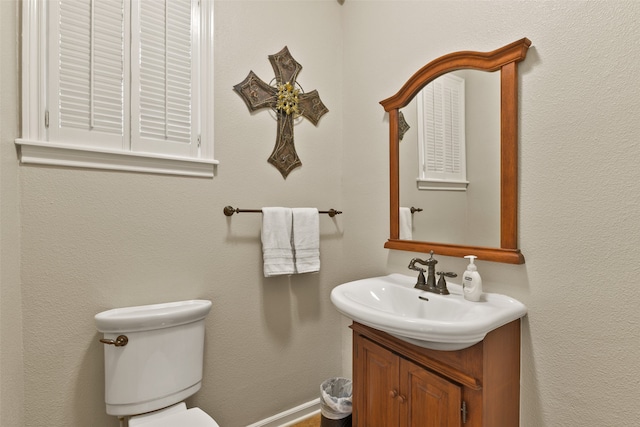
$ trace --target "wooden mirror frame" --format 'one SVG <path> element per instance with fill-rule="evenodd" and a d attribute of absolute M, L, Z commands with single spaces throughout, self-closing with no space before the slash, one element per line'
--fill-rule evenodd
<path fill-rule="evenodd" d="M 390 141 L 390 236 L 384 248 L 427 253 L 431 251 L 440 255 L 460 257 L 467 255 L 475 255 L 481 260 L 518 264 L 524 263 L 524 256 L 517 247 L 518 191 L 518 82 L 517 63 L 524 60 L 531 42 L 527 37 L 490 52 L 461 51 L 445 55 L 429 63 L 416 72 L 402 87 L 396 94 L 380 102 L 389 115 Z M 500 125 L 501 129 L 500 216 L 500 248 L 405 240 L 399 240 L 399 195 L 400 191 L 399 178 L 399 110 L 409 104 L 419 91 L 431 81 L 443 74 L 460 69 L 472 69 L 490 72 L 500 70 L 501 102 Z"/>

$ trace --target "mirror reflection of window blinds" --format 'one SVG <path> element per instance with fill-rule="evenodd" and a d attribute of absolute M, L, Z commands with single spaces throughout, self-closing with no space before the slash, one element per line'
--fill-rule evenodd
<path fill-rule="evenodd" d="M 430 181 L 466 181 L 465 158 L 464 89 L 464 79 L 453 75 L 444 75 L 433 81 L 422 90 L 421 97 L 422 122 L 419 122 L 419 133 L 424 157 L 421 162 L 421 167 L 419 180 Z"/>
<path fill-rule="evenodd" d="M 426 87 L 425 113 L 426 143 L 426 172 L 438 172 L 459 173 L 461 166 L 460 156 L 461 142 L 461 128 L 465 124 L 460 122 L 461 117 L 460 110 L 461 99 L 464 95 L 464 88 L 454 81 L 449 81 L 451 76 L 444 76 L 448 79 L 437 79 Z"/>

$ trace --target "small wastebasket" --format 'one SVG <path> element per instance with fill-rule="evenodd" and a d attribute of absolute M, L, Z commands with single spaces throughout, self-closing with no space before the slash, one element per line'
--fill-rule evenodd
<path fill-rule="evenodd" d="M 321 391 L 321 427 L 351 427 L 352 423 L 352 382 L 349 378 L 335 377 L 327 380 L 322 383 L 320 387 Z"/>

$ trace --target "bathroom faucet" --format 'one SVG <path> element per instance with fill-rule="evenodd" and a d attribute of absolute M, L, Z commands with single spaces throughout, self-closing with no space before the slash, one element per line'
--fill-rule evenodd
<path fill-rule="evenodd" d="M 435 270 L 435 266 L 438 261 L 433 258 L 433 251 L 430 252 L 430 257 L 428 260 L 424 260 L 417 258 L 413 258 L 410 262 L 408 268 L 415 271 L 419 272 L 418 280 L 415 286 L 415 288 L 426 291 L 433 292 L 436 287 Z M 428 271 L 426 281 L 424 275 L 425 269 L 415 266 L 416 262 L 427 267 Z"/>
<path fill-rule="evenodd" d="M 430 251 L 430 259 L 424 260 L 414 257 L 410 262 L 408 268 L 419 272 L 418 279 L 415 288 L 425 291 L 445 295 L 449 294 L 446 284 L 445 276 L 448 277 L 456 277 L 457 274 L 449 272 L 439 272 L 437 273 L 440 277 L 436 284 L 435 271 L 435 265 L 439 262 L 433 258 L 433 251 Z M 427 266 L 427 276 L 426 281 L 424 275 L 425 269 L 415 266 L 416 263 Z"/>

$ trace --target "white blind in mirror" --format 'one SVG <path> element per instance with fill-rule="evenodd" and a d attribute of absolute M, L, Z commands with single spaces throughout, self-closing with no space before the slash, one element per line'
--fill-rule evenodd
<path fill-rule="evenodd" d="M 418 122 L 419 170 L 418 185 L 419 189 L 462 190 L 466 189 L 465 128 L 465 82 L 463 78 L 451 74 L 447 74 L 436 79 L 423 88 L 418 97 Z"/>

